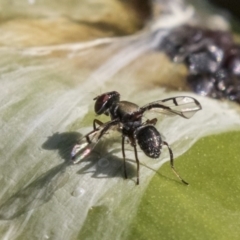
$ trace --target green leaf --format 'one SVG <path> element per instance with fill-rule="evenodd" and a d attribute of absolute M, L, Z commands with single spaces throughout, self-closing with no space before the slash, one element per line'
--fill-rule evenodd
<path fill-rule="evenodd" d="M 191 239 L 239 239 L 240 211 L 240 173 L 239 175 L 240 164 L 239 160 L 240 152 L 239 144 L 240 138 L 240 132 L 231 132 L 223 134 L 211 136 L 203 138 L 197 142 L 194 146 L 177 160 L 177 168 L 186 179 L 190 182 L 190 186 L 185 186 L 174 179 L 169 170 L 169 166 L 166 164 L 159 170 L 150 183 L 141 200 L 135 219 L 131 225 L 127 239 L 176 239 L 180 240 Z"/>

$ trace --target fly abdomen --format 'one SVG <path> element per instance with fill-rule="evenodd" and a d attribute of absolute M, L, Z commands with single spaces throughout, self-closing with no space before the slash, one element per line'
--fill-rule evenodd
<path fill-rule="evenodd" d="M 144 125 L 146 126 L 139 127 L 136 131 L 135 133 L 138 144 L 142 150 L 148 157 L 153 158 L 157 158 L 159 157 L 161 153 L 162 143 L 161 135 L 160 134 L 154 126 L 150 125 Z"/>

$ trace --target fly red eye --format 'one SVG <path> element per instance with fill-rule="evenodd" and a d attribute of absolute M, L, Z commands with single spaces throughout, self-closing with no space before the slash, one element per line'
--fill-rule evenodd
<path fill-rule="evenodd" d="M 95 111 L 97 114 L 101 114 L 103 113 L 102 110 L 104 109 L 104 105 L 106 104 L 109 99 L 109 95 L 105 94 L 104 94 L 100 96 L 96 99 L 95 106 Z"/>
<path fill-rule="evenodd" d="M 114 91 L 110 92 L 108 92 L 94 98 L 95 101 L 96 99 L 94 110 L 95 108 L 95 113 L 99 115 L 104 113 L 107 114 L 108 110 L 112 105 L 115 102 L 119 101 L 120 95 L 118 92 Z"/>

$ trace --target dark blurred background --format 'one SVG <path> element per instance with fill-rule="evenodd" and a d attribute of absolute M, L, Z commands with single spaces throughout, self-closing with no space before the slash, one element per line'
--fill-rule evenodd
<path fill-rule="evenodd" d="M 235 20 L 240 20 L 240 1 L 238 0 L 209 0 L 209 2 L 230 12 L 231 12 L 232 15 L 236 18 L 238 18 Z"/>

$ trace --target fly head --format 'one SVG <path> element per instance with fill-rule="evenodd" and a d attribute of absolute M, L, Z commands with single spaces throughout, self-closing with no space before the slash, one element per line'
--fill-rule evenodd
<path fill-rule="evenodd" d="M 109 108 L 114 104 L 118 102 L 119 102 L 120 98 L 120 94 L 119 93 L 115 91 L 111 91 L 98 96 L 93 99 L 94 100 L 96 101 L 94 106 L 95 112 L 98 115 L 100 115 L 104 113 L 104 114 L 108 115 Z"/>

